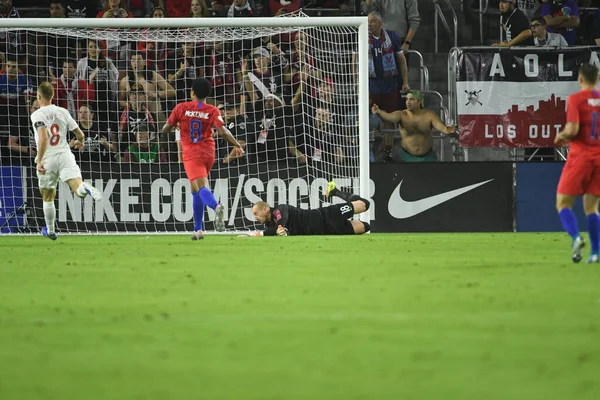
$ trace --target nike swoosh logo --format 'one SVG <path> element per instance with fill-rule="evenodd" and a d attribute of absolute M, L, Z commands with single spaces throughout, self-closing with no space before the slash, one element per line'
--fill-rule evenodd
<path fill-rule="evenodd" d="M 390 197 L 388 204 L 388 210 L 391 216 L 397 219 L 407 219 L 424 212 L 441 204 L 483 185 L 492 181 L 493 179 L 484 181 L 436 195 L 415 201 L 407 201 L 402 198 L 400 193 L 400 189 L 403 181 L 400 182 Z"/>

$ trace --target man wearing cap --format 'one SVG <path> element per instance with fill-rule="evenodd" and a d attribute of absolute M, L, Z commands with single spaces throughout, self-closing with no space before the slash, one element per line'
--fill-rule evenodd
<path fill-rule="evenodd" d="M 533 35 L 530 26 L 529 20 L 525 14 L 520 9 L 516 8 L 515 0 L 501 0 L 499 3 L 499 8 L 501 13 L 502 35 L 502 42 L 493 44 L 493 46 L 504 47 L 517 46 L 533 46 Z"/>
<path fill-rule="evenodd" d="M 402 85 L 401 89 L 405 92 L 409 90 L 408 81 L 407 62 L 403 52 L 401 40 L 396 32 L 383 29 L 383 21 L 381 15 L 377 12 L 371 12 L 368 16 L 369 46 L 368 62 L 369 84 L 369 99 L 371 104 L 378 104 L 384 110 L 391 113 L 399 109 L 399 98 L 398 75 L 402 77 Z M 394 135 L 392 131 L 394 126 L 384 123 L 384 129 L 388 131 L 384 135 L 384 140 L 386 155 L 384 159 L 391 162 L 391 157 Z"/>
<path fill-rule="evenodd" d="M 141 125 L 147 126 L 153 137 L 158 129 L 156 117 L 148 109 L 146 105 L 146 93 L 142 84 L 132 84 L 129 91 L 129 100 L 127 105 L 121 115 L 119 124 L 121 136 L 121 142 L 124 147 L 136 142 L 136 134 Z M 126 147 L 121 150 L 126 151 Z"/>
<path fill-rule="evenodd" d="M 254 68 L 250 71 L 247 70 L 247 61 L 243 59 L 241 68 L 244 81 L 245 93 L 240 97 L 240 101 L 243 107 L 242 113 L 246 114 L 245 105 L 246 100 L 249 100 L 253 109 L 262 104 L 259 100 L 266 98 L 270 94 L 281 95 L 282 88 L 281 73 L 274 69 L 271 60 L 271 53 L 264 47 L 256 47 L 252 53 L 254 64 Z"/>
<path fill-rule="evenodd" d="M 455 133 L 455 127 L 448 127 L 442 122 L 437 114 L 432 111 L 423 108 L 423 98 L 421 93 L 416 90 L 411 90 L 406 97 L 406 110 L 400 110 L 390 113 L 379 109 L 378 105 L 374 104 L 372 108 L 372 112 L 380 116 L 383 120 L 393 124 L 399 123 L 399 130 L 402 137 L 401 160 L 404 162 L 424 162 L 437 161 L 437 156 L 432 147 L 433 143 L 432 129 L 435 129 L 447 135 Z"/>

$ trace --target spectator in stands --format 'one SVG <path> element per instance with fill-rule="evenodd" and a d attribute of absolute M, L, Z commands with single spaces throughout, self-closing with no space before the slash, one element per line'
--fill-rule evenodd
<path fill-rule="evenodd" d="M 548 31 L 561 34 L 566 40 L 569 46 L 576 46 L 577 36 L 575 29 L 579 27 L 580 23 L 580 19 L 579 8 L 577 3 L 571 0 L 542 0 L 544 4 L 542 5 L 541 12 L 541 16 L 546 19 L 547 26 Z"/>
<path fill-rule="evenodd" d="M 227 13 L 227 17 L 249 17 L 254 16 L 254 12 L 249 1 L 250 0 L 233 0 L 233 4 L 230 5 Z"/>
<path fill-rule="evenodd" d="M 192 0 L 190 6 L 190 8 L 188 17 L 193 18 L 205 18 L 209 17 L 208 7 L 207 6 L 205 1 L 203 0 Z"/>
<path fill-rule="evenodd" d="M 6 69 L 5 63 L 6 65 L 6 60 L 5 53 L 0 51 L 0 73 L 5 73 L 5 67 Z"/>
<path fill-rule="evenodd" d="M 390 31 L 396 32 L 400 39 L 403 51 L 409 50 L 421 20 L 418 8 L 418 4 L 417 0 L 367 0 L 362 3 L 363 13 L 368 14 L 374 11 L 378 12 L 381 16 L 383 23 L 383 29 Z"/>
<path fill-rule="evenodd" d="M 273 58 L 269 51 L 263 47 L 256 47 L 252 53 L 254 65 L 252 71 L 247 71 L 247 59 L 242 60 L 242 76 L 244 76 L 244 85 L 245 91 L 240 100 L 243 108 L 242 113 L 245 113 L 246 107 L 246 100 L 249 100 L 250 106 L 252 110 L 257 110 L 263 105 L 262 99 L 271 94 L 281 97 L 282 93 L 282 62 L 287 65 L 284 58 L 280 54 Z"/>
<path fill-rule="evenodd" d="M 524 13 L 527 18 L 531 20 L 537 15 L 539 15 L 540 9 L 540 4 L 539 0 L 517 0 L 517 4 L 519 9 Z"/>
<path fill-rule="evenodd" d="M 416 90 L 411 90 L 407 96 L 406 101 L 407 110 L 400 110 L 390 113 L 383 111 L 375 103 L 372 108 L 372 112 L 379 115 L 383 120 L 394 124 L 399 123 L 399 129 L 402 137 L 401 154 L 401 160 L 404 162 L 420 162 L 437 161 L 437 156 L 433 148 L 433 143 L 432 128 L 444 134 L 449 135 L 455 133 L 455 127 L 446 126 L 434 112 L 424 108 L 422 94 Z"/>
<path fill-rule="evenodd" d="M 96 16 L 98 18 L 134 18 L 133 14 L 127 10 L 127 0 L 107 0 L 106 5 L 104 9 L 98 12 Z"/>
<path fill-rule="evenodd" d="M 167 76 L 166 65 L 167 56 L 171 43 L 160 41 L 143 41 L 138 43 L 137 50 L 145 54 L 147 68 L 157 71 L 161 76 Z M 150 14 L 151 18 L 165 18 L 167 13 L 160 7 L 154 7 Z"/>
<path fill-rule="evenodd" d="M 50 3 L 49 14 L 50 12 L 50 18 L 65 18 L 66 16 L 66 11 L 65 7 L 64 2 L 63 0 L 51 0 Z"/>
<path fill-rule="evenodd" d="M 84 149 L 77 151 L 73 150 L 75 155 L 79 158 L 78 165 L 85 171 L 90 171 L 97 170 L 101 167 L 96 163 L 104 163 L 114 161 L 120 161 L 121 158 L 118 150 L 118 146 L 113 137 L 112 131 L 108 130 L 105 124 L 101 124 L 94 118 L 94 114 L 89 104 L 85 103 L 80 104 L 78 114 L 78 124 L 85 137 Z M 75 138 L 72 138 L 69 143 L 71 148 L 75 150 Z"/>
<path fill-rule="evenodd" d="M 119 73 L 111 59 L 103 55 L 98 46 L 98 41 L 89 38 L 87 46 L 88 53 L 86 57 L 79 60 L 77 66 L 77 78 L 84 80 L 89 84 L 93 86 L 96 96 L 96 114 L 102 123 L 107 123 L 112 130 L 116 130 L 118 86 L 118 81 Z"/>
<path fill-rule="evenodd" d="M 127 10 L 130 10 L 134 17 L 145 17 L 151 14 L 152 10 L 154 6 L 152 0 L 127 0 L 125 4 Z"/>
<path fill-rule="evenodd" d="M 26 54 L 27 39 L 23 31 L 15 30 L 7 30 L 4 32 L 0 32 L 0 50 L 8 54 Z M 0 0 L 0 18 L 20 18 L 19 12 L 13 6 L 13 0 Z"/>
<path fill-rule="evenodd" d="M 55 89 L 55 94 L 53 101 L 59 106 L 67 109 L 73 118 L 77 118 L 77 111 L 82 102 L 93 102 L 95 98 L 94 86 L 82 79 L 76 79 L 76 73 L 75 62 L 69 59 L 63 60 L 62 69 L 63 73 L 59 78 L 55 79 L 51 82 Z"/>
<path fill-rule="evenodd" d="M 19 138 L 27 137 L 25 131 L 28 126 L 28 115 L 27 103 L 32 90 L 32 84 L 30 79 L 20 71 L 17 58 L 13 56 L 9 56 L 6 62 L 6 73 L 0 74 L 0 129 L 8 133 L 9 138 L 16 133 Z"/>
<path fill-rule="evenodd" d="M 167 16 L 166 12 L 163 7 L 157 6 L 153 8 L 150 15 L 151 18 L 166 18 Z"/>
<path fill-rule="evenodd" d="M 120 82 L 120 98 L 122 107 L 127 107 L 129 87 L 135 83 L 141 85 L 145 90 L 148 109 L 156 115 L 161 126 L 166 122 L 166 117 L 164 111 L 165 107 L 163 105 L 164 101 L 168 99 L 175 99 L 176 93 L 172 85 L 166 81 L 162 75 L 155 71 L 148 69 L 143 53 L 139 52 L 134 52 L 131 57 L 131 69 L 127 74 Z"/>
<path fill-rule="evenodd" d="M 277 161 L 285 160 L 290 154 L 296 157 L 298 156 L 295 150 L 295 139 L 291 123 L 286 118 L 286 114 L 283 101 L 277 96 L 269 93 L 260 103 L 264 102 L 264 105 L 255 109 L 248 121 L 248 136 L 253 138 L 249 143 L 250 147 L 248 156 L 260 162 Z"/>
<path fill-rule="evenodd" d="M 263 11 L 266 16 L 275 16 L 294 12 L 300 9 L 302 0 L 263 0 Z"/>
<path fill-rule="evenodd" d="M 316 69 L 313 57 L 309 54 L 308 49 L 309 37 L 304 31 L 299 31 L 295 35 L 290 52 L 288 66 L 283 76 L 285 84 L 292 82 L 292 92 L 288 95 L 297 94 L 299 90 L 303 92 L 305 88 L 299 87 L 307 84 L 311 86 L 311 80 L 320 78 L 320 73 L 318 69 Z M 303 83 L 300 77 L 301 68 L 305 68 L 308 75 Z M 277 47 L 269 43 L 271 47 L 271 51 L 279 51 Z M 285 96 L 287 101 L 288 94 L 286 91 Z"/>
<path fill-rule="evenodd" d="M 369 80 L 369 100 L 371 104 L 378 104 L 381 109 L 388 112 L 393 112 L 399 109 L 399 99 L 398 74 L 402 81 L 401 91 L 406 92 L 410 90 L 408 83 L 408 69 L 400 38 L 396 32 L 383 29 L 383 21 L 381 15 L 377 12 L 371 12 L 368 16 L 369 46 L 369 62 L 368 66 Z M 384 123 L 384 129 L 385 161 L 392 161 L 393 143 L 394 135 L 393 124 Z"/>
<path fill-rule="evenodd" d="M 140 84 L 133 84 L 129 90 L 129 101 L 120 117 L 120 123 L 121 141 L 127 144 L 134 141 L 134 138 L 140 126 L 146 126 L 151 133 L 155 134 L 158 130 L 157 119 L 155 115 L 148 109 L 146 101 L 146 92 L 144 86 Z"/>
<path fill-rule="evenodd" d="M 197 48 L 195 42 L 184 42 L 176 54 L 168 58 L 167 63 L 168 70 L 172 72 L 168 77 L 167 82 L 175 88 L 176 92 L 176 97 L 178 102 L 187 101 L 192 84 L 195 79 L 199 77 L 205 76 L 204 67 L 204 58 L 201 51 Z"/>
<path fill-rule="evenodd" d="M 98 0 L 65 0 L 66 10 L 67 14 L 69 18 L 94 18 L 100 10 L 101 8 Z"/>
<path fill-rule="evenodd" d="M 334 164 L 342 164 L 344 161 L 344 153 L 343 148 L 348 138 L 341 133 L 341 126 L 334 124 L 334 116 L 332 111 L 324 104 L 313 111 L 314 115 L 312 119 L 312 123 L 307 126 L 306 134 L 304 136 L 306 142 L 304 148 L 305 150 L 304 157 L 299 157 L 301 162 L 307 159 L 313 164 L 322 162 L 329 165 Z"/>
<path fill-rule="evenodd" d="M 530 22 L 529 20 L 522 11 L 515 7 L 515 0 L 500 0 L 499 7 L 501 13 L 502 35 L 502 42 L 493 44 L 493 46 L 503 47 L 518 46 L 533 46 L 533 34 L 530 27 Z"/>
<path fill-rule="evenodd" d="M 158 6 L 165 10 L 167 15 L 170 17 L 179 18 L 184 17 L 188 17 L 190 12 L 191 6 L 191 0 L 158 0 Z"/>
<path fill-rule="evenodd" d="M 69 37 L 52 33 L 41 33 L 36 33 L 36 45 L 38 60 L 37 64 L 38 70 L 37 75 L 42 80 L 48 80 L 52 81 L 57 79 L 56 76 L 60 75 L 62 60 L 69 58 L 77 59 L 78 40 L 73 37 Z M 49 14 L 51 18 L 66 18 L 65 6 L 63 0 L 57 1 L 50 1 Z"/>
<path fill-rule="evenodd" d="M 220 103 L 217 107 L 221 112 L 222 116 L 225 121 L 225 126 L 242 146 L 244 150 L 248 141 L 247 134 L 247 127 L 246 120 L 243 116 L 239 114 L 239 108 L 231 103 Z M 218 140 L 217 148 L 219 152 L 218 158 L 223 159 L 223 163 L 228 164 L 239 160 L 245 158 L 245 154 L 241 157 L 239 157 L 239 153 L 233 150 L 227 142 L 220 136 Z"/>
<path fill-rule="evenodd" d="M 100 44 L 107 57 L 111 58 L 116 65 L 119 71 L 123 71 L 127 69 L 127 61 L 133 42 L 128 42 L 112 39 L 114 40 L 102 40 Z M 133 14 L 126 9 L 127 0 L 106 0 L 106 7 L 97 14 L 97 18 L 134 18 Z"/>
<path fill-rule="evenodd" d="M 35 139 L 35 132 L 28 117 L 27 125 L 18 127 L 14 129 L 10 129 L 8 139 L 8 148 L 11 154 L 11 158 L 15 164 L 26 164 L 32 161 L 37 154 Z M 34 111 L 40 108 L 39 101 L 35 98 L 27 108 L 29 117 Z"/>
<path fill-rule="evenodd" d="M 532 19 L 531 24 L 531 29 L 533 33 L 534 40 L 535 46 L 560 47 L 564 47 L 568 46 L 567 42 L 563 36 L 557 33 L 547 32 L 546 27 L 546 21 L 543 17 L 540 17 Z"/>
<path fill-rule="evenodd" d="M 150 140 L 149 130 L 147 125 L 140 125 L 136 135 L 136 142 L 128 146 L 126 151 L 123 156 L 123 162 L 150 163 L 164 163 L 168 162 L 167 156 L 160 145 L 155 141 Z"/>
<path fill-rule="evenodd" d="M 212 94 L 215 104 L 228 104 L 234 106 L 239 106 L 240 98 L 239 82 L 241 82 L 241 78 L 238 74 L 241 54 L 237 57 L 230 42 L 215 42 L 213 47 L 209 50 L 209 54 L 207 58 L 206 77 L 211 80 L 213 90 Z"/>

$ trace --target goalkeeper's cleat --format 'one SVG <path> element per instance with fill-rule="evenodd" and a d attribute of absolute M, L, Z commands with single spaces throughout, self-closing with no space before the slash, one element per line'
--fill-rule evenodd
<path fill-rule="evenodd" d="M 215 210 L 216 214 L 215 221 L 215 230 L 219 232 L 221 232 L 225 231 L 225 227 L 224 214 L 225 210 L 223 204 L 219 203 L 216 208 Z"/>
<path fill-rule="evenodd" d="M 590 256 L 586 262 L 588 264 L 596 263 L 600 263 L 600 256 L 597 254 L 592 254 Z"/>
<path fill-rule="evenodd" d="M 102 193 L 97 189 L 93 186 L 86 182 L 82 182 L 82 184 L 87 194 L 91 196 L 93 199 L 97 201 L 102 199 Z"/>
<path fill-rule="evenodd" d="M 573 241 L 572 250 L 572 260 L 574 263 L 578 263 L 581 261 L 582 257 L 582 250 L 585 246 L 585 242 L 583 238 L 579 236 Z"/>
<path fill-rule="evenodd" d="M 55 240 L 57 240 L 58 236 L 56 233 L 49 233 L 47 227 L 43 227 L 42 230 L 42 235 L 54 241 Z"/>
<path fill-rule="evenodd" d="M 203 231 L 201 230 L 198 231 L 194 232 L 193 233 L 191 237 L 191 238 L 193 241 L 200 240 L 204 239 Z"/>
<path fill-rule="evenodd" d="M 336 188 L 336 184 L 334 181 L 330 181 L 328 184 L 325 194 L 326 199 L 327 198 L 329 198 L 334 195 L 337 189 Z"/>

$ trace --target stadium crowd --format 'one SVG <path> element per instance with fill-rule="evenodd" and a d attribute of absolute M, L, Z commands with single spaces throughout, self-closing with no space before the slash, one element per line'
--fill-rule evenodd
<path fill-rule="evenodd" d="M 313 37 L 307 31 L 244 40 L 216 42 L 130 41 L 63 36 L 54 33 L 14 30 L 0 35 L 0 143 L 2 164 L 29 162 L 35 155 L 35 145 L 29 116 L 37 107 L 34 88 L 43 81 L 50 81 L 55 88 L 55 103 L 68 109 L 86 135 L 86 151 L 75 150 L 80 163 L 111 162 L 180 162 L 180 151 L 177 138 L 165 139 L 157 134 L 176 103 L 188 100 L 191 82 L 200 75 L 209 78 L 213 85 L 213 95 L 208 101 L 220 108 L 228 127 L 246 148 L 244 160 L 237 159 L 223 142 L 218 145 L 218 158 L 223 163 L 276 161 L 343 164 L 357 155 L 357 110 L 340 96 L 341 88 L 353 83 L 345 75 L 323 72 L 311 53 Z M 411 91 L 405 53 L 410 48 L 419 28 L 420 18 L 417 0 L 364 0 L 361 11 L 369 16 L 370 46 L 369 78 L 370 102 L 389 113 L 409 107 L 408 102 L 422 108 L 422 95 L 417 91 Z M 158 0 L 50 1 L 47 16 L 51 18 L 125 18 L 152 17 L 223 18 L 279 15 L 297 11 L 309 4 L 347 11 L 354 5 L 354 1 L 250 0 Z M 585 26 L 581 26 L 579 6 L 572 0 L 511 0 L 498 2 L 503 24 L 503 36 L 496 46 L 534 45 L 560 46 L 576 44 L 575 30 L 586 28 L 590 39 L 600 44 L 600 22 L 596 13 L 585 13 Z M 424 138 L 415 145 L 409 131 L 399 129 L 403 140 L 402 151 L 409 154 L 402 161 L 431 161 L 431 129 L 421 132 Z M 372 160 L 401 161 L 391 155 L 395 135 L 383 137 L 380 157 L 372 156 Z M 0 0 L 0 17 L 20 18 L 12 0 Z M 375 122 L 384 132 L 396 129 L 390 118 Z M 589 0 L 581 0 L 581 8 L 595 5 Z M 402 94 L 411 93 L 410 100 L 403 100 Z"/>

